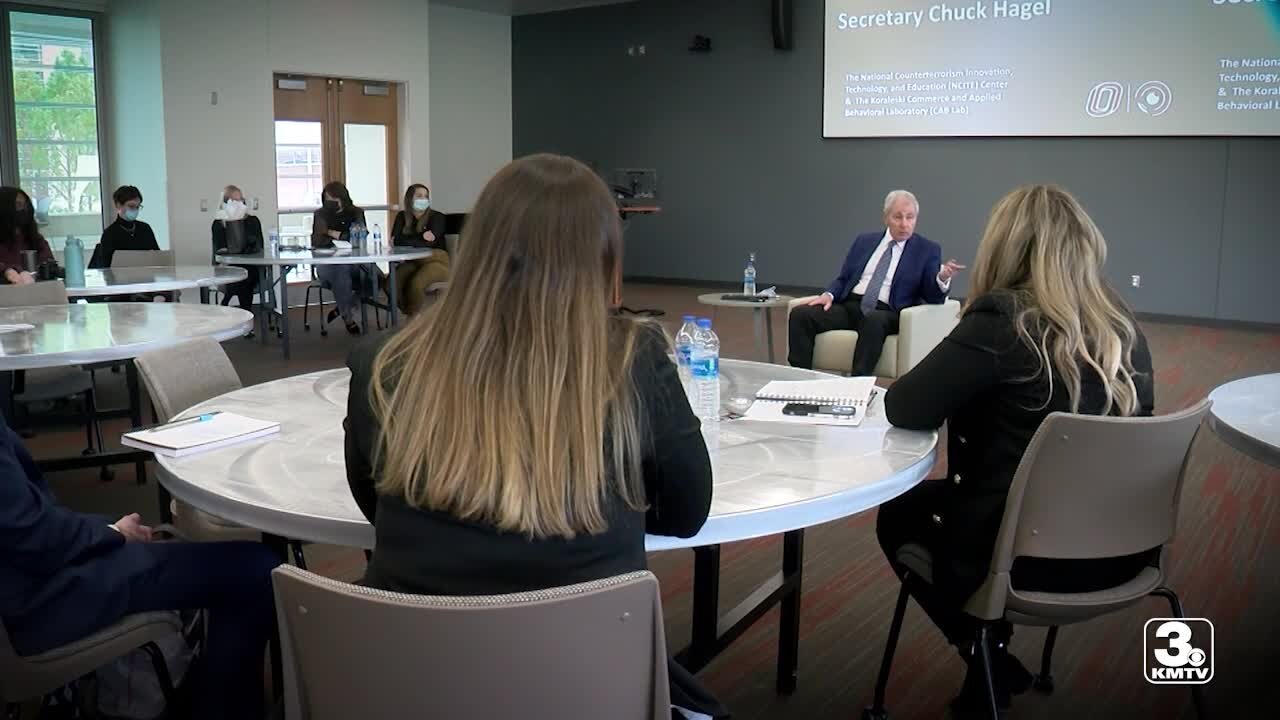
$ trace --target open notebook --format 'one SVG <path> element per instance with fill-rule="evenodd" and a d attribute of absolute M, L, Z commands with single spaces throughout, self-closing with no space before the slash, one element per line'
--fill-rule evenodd
<path fill-rule="evenodd" d="M 252 440 L 280 432 L 280 426 L 278 422 L 261 420 L 226 412 L 213 412 L 191 418 L 176 420 L 170 423 L 132 431 L 123 435 L 121 444 L 170 457 L 181 457 Z"/>
<path fill-rule="evenodd" d="M 877 391 L 874 376 L 798 381 L 771 381 L 757 392 L 755 401 L 745 415 L 746 419 L 776 422 L 844 426 L 857 426 L 863 421 Z M 852 409 L 853 414 L 833 414 L 825 411 L 808 414 L 788 414 L 784 411 L 787 405 L 795 403 L 819 406 L 825 410 L 833 408 Z"/>

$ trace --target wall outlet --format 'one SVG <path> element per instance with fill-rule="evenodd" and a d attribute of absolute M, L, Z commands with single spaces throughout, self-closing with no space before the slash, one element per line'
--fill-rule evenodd
<path fill-rule="evenodd" d="M 1131 286 L 1134 288 L 1141 288 L 1141 275 L 1136 274 L 1131 276 Z"/>
<path fill-rule="evenodd" d="M 202 198 L 200 201 L 200 212 L 208 212 L 208 200 Z"/>

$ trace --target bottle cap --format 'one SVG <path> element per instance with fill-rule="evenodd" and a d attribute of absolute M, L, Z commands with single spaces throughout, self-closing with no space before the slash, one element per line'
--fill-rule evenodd
<path fill-rule="evenodd" d="M 711 319 L 707 318 L 697 318 L 697 327 L 705 329 L 709 329 L 712 327 L 712 323 Z"/>

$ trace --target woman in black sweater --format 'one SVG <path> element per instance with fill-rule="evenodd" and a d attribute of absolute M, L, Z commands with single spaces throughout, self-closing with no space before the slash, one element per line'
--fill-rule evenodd
<path fill-rule="evenodd" d="M 249 213 L 241 189 L 234 185 L 227 185 L 222 193 L 221 206 L 211 226 L 212 247 L 215 254 L 249 254 L 261 252 L 265 245 L 262 227 L 259 219 Z M 258 286 L 258 268 L 247 266 L 232 266 L 244 268 L 249 273 L 246 279 L 226 286 L 221 305 L 228 306 L 232 296 L 236 297 L 241 308 L 252 312 L 253 296 Z M 230 248 L 228 242 L 228 223 L 240 222 L 244 230 L 243 247 Z"/>
<path fill-rule="evenodd" d="M 468 223 L 469 250 L 456 264 L 457 283 L 435 312 L 416 315 L 399 333 L 361 343 L 348 359 L 352 374 L 346 429 L 347 474 L 355 500 L 376 529 L 377 544 L 364 581 L 371 586 L 401 592 L 458 595 L 512 593 L 581 583 L 645 568 L 645 532 L 689 537 L 697 533 L 709 515 L 712 487 L 710 458 L 659 328 L 610 313 L 611 272 L 621 248 L 621 229 L 612 197 L 601 180 L 580 162 L 560 156 L 535 155 L 512 162 L 487 184 Z M 685 671 L 672 662 L 672 703 L 719 717 L 727 714 Z"/>
<path fill-rule="evenodd" d="M 152 228 L 146 223 L 137 219 L 144 200 L 140 191 L 136 186 L 121 186 L 112 194 L 118 217 L 111 225 L 105 228 L 88 264 L 89 269 L 97 269 L 110 268 L 114 253 L 119 250 L 158 251 L 159 247 Z"/>
<path fill-rule="evenodd" d="M 416 314 L 425 302 L 427 289 L 434 284 L 448 281 L 450 260 L 445 241 L 446 216 L 430 207 L 430 190 L 423 184 L 413 184 L 405 192 L 403 208 L 396 216 L 392 229 L 393 242 L 395 246 L 432 249 L 432 255 L 426 259 L 401 262 L 395 268 L 397 286 L 399 290 L 398 305 L 406 315 Z"/>
<path fill-rule="evenodd" d="M 969 299 L 958 326 L 923 361 L 891 386 L 885 399 L 887 418 L 896 426 L 921 430 L 948 426 L 948 478 L 926 482 L 880 508 L 876 532 L 885 554 L 900 576 L 905 572 L 895 555 L 908 542 L 925 546 L 932 555 L 932 583 L 912 585 L 913 596 L 969 664 L 965 685 L 952 707 L 958 712 L 986 710 L 985 682 L 972 650 L 979 624 L 961 609 L 986 578 L 1011 481 L 1033 435 L 1047 415 L 1056 411 L 1095 415 L 1150 416 L 1154 405 L 1152 363 L 1146 342 L 1128 307 L 1104 281 L 1105 238 L 1072 195 L 1052 186 L 1033 186 L 1014 191 L 995 206 L 980 245 Z M 1156 558 L 1155 549 L 1132 556 L 1091 560 L 1016 559 L 1011 573 L 1013 586 L 1030 591 L 1082 592 L 1114 586 L 1133 577 Z M 1027 691 L 1031 675 L 1006 649 L 1013 628 L 1003 622 L 995 629 L 992 655 L 998 704 L 1008 706 L 1011 695 Z"/>
<path fill-rule="evenodd" d="M 334 241 L 350 242 L 350 230 L 357 225 L 367 227 L 363 210 L 353 203 L 349 192 L 344 184 L 334 181 L 325 185 L 322 194 L 322 206 L 313 213 L 312 247 L 321 250 L 334 248 Z M 332 322 L 341 316 L 349 333 L 355 335 L 360 333 L 360 326 L 355 320 L 355 312 L 359 307 L 359 294 L 357 290 L 365 277 L 360 266 L 344 264 L 324 264 L 316 266 L 316 274 L 319 279 L 328 284 L 334 296 L 337 308 L 329 313 L 326 322 Z"/>

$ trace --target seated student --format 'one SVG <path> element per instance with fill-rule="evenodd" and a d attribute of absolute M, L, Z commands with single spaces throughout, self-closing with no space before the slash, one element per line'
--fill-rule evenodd
<path fill-rule="evenodd" d="M 404 196 L 404 209 L 397 214 L 392 227 L 393 242 L 396 246 L 433 249 L 433 254 L 429 258 L 398 263 L 395 269 L 398 292 L 398 306 L 406 314 L 416 314 L 424 304 L 426 289 L 433 284 L 448 281 L 450 260 L 445 241 L 445 215 L 431 208 L 429 188 L 421 184 L 414 184 L 409 187 Z"/>
<path fill-rule="evenodd" d="M 980 660 L 971 652 L 979 622 L 961 612 L 964 602 L 985 580 L 1012 478 L 1031 439 L 1046 416 L 1055 411 L 1095 415 L 1150 416 L 1154 405 L 1151 357 L 1143 335 L 1128 307 L 1105 282 L 1106 243 L 1098 228 L 1071 194 L 1052 186 L 1032 186 L 1013 191 L 994 207 L 979 248 L 970 295 L 958 326 L 920 364 L 892 385 L 885 399 L 887 417 L 895 426 L 926 431 L 948 423 L 948 479 L 925 482 L 880 508 L 877 529 L 880 544 L 900 578 L 905 570 L 895 562 L 898 549 L 908 543 L 923 544 L 933 555 L 933 584 L 914 587 L 913 596 L 968 663 L 969 671 L 954 709 L 987 712 Z M 1091 560 L 1016 559 L 1011 583 L 1028 591 L 1081 592 L 1113 586 L 1133 577 L 1155 557 L 1152 551 L 1132 556 Z M 992 661 L 998 702 L 1007 707 L 1011 695 L 1027 691 L 1031 676 L 1007 648 L 1012 628 L 1004 622 L 995 631 Z"/>
<path fill-rule="evenodd" d="M 347 360 L 352 372 L 346 428 L 347 475 L 356 502 L 375 528 L 378 543 L 364 579 L 369 586 L 407 593 L 457 595 L 502 594 L 582 583 L 646 568 L 645 532 L 688 537 L 697 533 L 709 514 L 713 479 L 708 452 L 668 352 L 668 342 L 658 327 L 609 312 L 613 265 L 621 249 L 621 229 L 614 200 L 600 178 L 576 159 L 536 154 L 510 163 L 486 184 L 468 224 L 468 252 L 456 263 L 457 286 L 442 299 L 441 311 L 419 314 L 397 333 L 362 341 Z M 718 717 L 727 714 L 681 667 L 671 663 L 673 703 Z"/>
<path fill-rule="evenodd" d="M 198 718 L 263 718 L 263 657 L 275 618 L 270 572 L 279 562 L 275 554 L 262 544 L 241 542 L 196 543 L 151 541 L 151 532 L 135 513 L 110 524 L 108 519 L 77 513 L 59 506 L 17 435 L 0 419 L 0 618 L 16 652 L 23 657 L 38 654 L 75 642 L 136 612 L 207 609 L 207 635 L 201 663 L 192 669 L 193 704 Z"/>
<path fill-rule="evenodd" d="M 118 188 L 112 195 L 117 214 L 116 220 L 104 230 L 88 264 L 89 269 L 111 268 L 114 253 L 118 250 L 155 251 L 160 250 L 152 228 L 145 222 L 137 219 L 142 206 L 142 194 L 137 187 L 125 185 Z"/>
<path fill-rule="evenodd" d="M 6 284 L 29 284 L 36 281 L 35 274 L 25 270 L 23 251 L 35 251 L 37 266 L 54 259 L 49 243 L 39 233 L 34 214 L 34 206 L 26 193 L 18 187 L 0 187 L 0 276 Z"/>
<path fill-rule="evenodd" d="M 789 365 L 812 369 L 817 334 L 834 330 L 856 330 L 858 334 L 851 370 L 853 376 L 868 376 L 873 373 L 887 336 L 898 333 L 900 310 L 925 303 L 938 304 L 945 302 L 952 276 L 964 267 L 952 261 L 941 264 L 941 246 L 914 232 L 920 207 L 914 195 L 905 190 L 894 190 L 887 195 L 884 205 L 885 229 L 859 235 L 851 246 L 840 273 L 824 293 L 805 306 L 797 308 L 789 314 Z"/>
<path fill-rule="evenodd" d="M 214 253 L 252 254 L 263 251 L 264 245 L 264 236 L 260 220 L 249 212 L 241 190 L 236 185 L 228 185 L 222 190 L 221 205 L 211 226 L 212 244 Z M 227 306 L 233 296 L 237 298 L 240 308 L 252 311 L 253 296 L 258 286 L 258 267 L 237 266 L 245 269 L 249 276 L 244 280 L 226 286 L 221 304 Z M 228 223 L 232 223 L 240 221 L 244 229 L 244 247 L 236 248 L 228 248 Z"/>
<path fill-rule="evenodd" d="M 367 226 L 364 211 L 353 203 L 348 190 L 344 184 L 335 181 L 325 185 L 322 195 L 323 204 L 313 215 L 312 247 L 321 249 L 332 248 L 335 240 L 349 242 L 351 228 L 355 225 Z M 329 285 L 334 296 L 337 308 L 329 313 L 326 322 L 332 322 L 341 316 L 349 333 L 356 335 L 360 333 L 360 326 L 355 320 L 355 311 L 359 309 L 359 296 L 357 289 L 366 277 L 359 265 L 337 264 L 322 264 L 315 266 L 317 277 Z"/>

